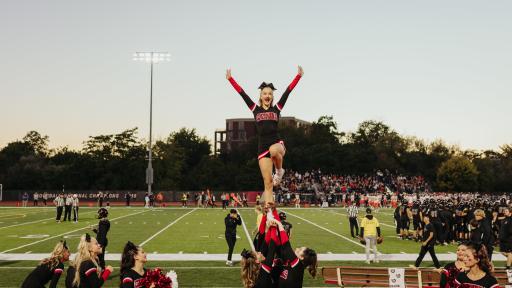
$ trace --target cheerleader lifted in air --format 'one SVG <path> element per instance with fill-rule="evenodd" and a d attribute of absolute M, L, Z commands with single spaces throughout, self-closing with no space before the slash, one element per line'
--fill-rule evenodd
<path fill-rule="evenodd" d="M 304 74 L 302 67 L 298 65 L 298 72 L 292 83 L 288 86 L 277 104 L 273 105 L 274 96 L 273 94 L 275 89 L 272 83 L 263 82 L 259 87 L 260 91 L 259 105 L 255 104 L 242 88 L 238 84 L 231 75 L 231 68 L 226 71 L 226 78 L 241 96 L 249 108 L 253 113 L 256 123 L 258 139 L 258 160 L 260 169 L 264 183 L 264 192 L 262 196 L 265 204 L 273 203 L 273 186 L 277 186 L 280 182 L 284 174 L 283 163 L 283 159 L 286 150 L 283 141 L 278 132 L 278 125 L 281 112 L 287 100 L 289 95 Z M 272 177 L 272 169 L 275 168 L 275 173 Z"/>

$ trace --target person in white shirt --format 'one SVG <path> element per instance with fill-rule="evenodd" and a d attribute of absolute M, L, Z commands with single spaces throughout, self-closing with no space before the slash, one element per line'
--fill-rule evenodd
<path fill-rule="evenodd" d="M 71 221 L 71 215 L 72 199 L 72 195 L 68 193 L 65 199 L 65 208 L 64 217 L 64 221 Z"/>
<path fill-rule="evenodd" d="M 59 223 L 61 222 L 61 218 L 63 210 L 64 204 L 64 197 L 63 193 L 62 193 L 53 200 L 54 204 L 56 205 L 57 211 L 56 221 Z"/>
<path fill-rule="evenodd" d="M 78 195 L 76 194 L 74 194 L 72 200 L 73 219 L 73 220 L 76 224 L 78 222 L 78 218 L 79 202 Z"/>

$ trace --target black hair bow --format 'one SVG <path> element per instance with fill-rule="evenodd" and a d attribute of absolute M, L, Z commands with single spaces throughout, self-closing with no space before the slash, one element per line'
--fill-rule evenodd
<path fill-rule="evenodd" d="M 247 259 L 252 258 L 254 258 L 253 254 L 251 253 L 252 252 L 246 249 L 242 249 L 244 250 L 242 251 L 241 256 Z"/>
<path fill-rule="evenodd" d="M 65 240 L 63 242 L 62 240 L 63 246 L 66 250 L 69 250 L 67 246 L 67 244 Z"/>
<path fill-rule="evenodd" d="M 259 87 L 258 89 L 262 89 L 268 87 L 272 89 L 273 90 L 278 90 L 275 88 L 274 87 L 272 83 L 269 83 L 263 82 Z"/>
<path fill-rule="evenodd" d="M 91 238 L 89 234 L 87 233 L 86 232 L 85 237 L 86 242 L 91 242 Z"/>

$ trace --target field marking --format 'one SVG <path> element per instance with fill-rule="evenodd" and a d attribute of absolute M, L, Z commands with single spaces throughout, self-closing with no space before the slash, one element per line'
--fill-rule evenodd
<path fill-rule="evenodd" d="M 396 228 L 395 226 L 382 222 L 384 221 L 379 221 L 379 224 L 381 224 L 385 226 L 391 227 L 392 228 Z M 329 212 L 335 214 L 345 216 L 349 216 L 346 214 L 340 213 L 332 211 L 330 211 L 327 210 L 323 212 Z"/>
<path fill-rule="evenodd" d="M 56 217 L 50 217 L 52 218 L 48 218 L 34 221 L 21 223 L 20 224 L 16 224 L 7 226 L 0 227 L 0 231 L 2 229 L 13 227 L 25 225 L 30 224 L 41 222 L 54 219 L 55 221 Z M 89 211 L 91 212 L 86 212 L 79 215 L 81 215 L 93 213 L 95 213 L 95 211 Z M 43 224 L 45 224 L 44 222 Z"/>
<path fill-rule="evenodd" d="M 46 211 L 40 210 L 42 211 L 25 211 L 27 212 L 21 211 L 12 211 L 6 212 L 8 211 L 2 211 L 5 213 L 0 213 L 1 218 L 2 217 L 5 216 L 9 216 L 25 214 L 26 215 L 42 213 L 47 213 L 52 211 Z"/>
<path fill-rule="evenodd" d="M 251 238 L 245 223 L 241 214 L 237 209 L 237 211 L 240 216 L 243 228 L 247 237 L 249 243 L 251 248 L 253 252 L 254 251 L 256 250 L 254 246 L 254 244 L 251 240 L 253 239 Z"/>
<path fill-rule="evenodd" d="M 365 246 L 361 244 L 360 243 L 346 237 L 331 230 L 321 226 L 315 223 L 301 217 L 289 212 L 286 212 L 289 214 L 306 222 L 310 224 L 326 231 L 330 233 L 346 240 L 357 245 L 358 246 L 365 248 Z"/>
<path fill-rule="evenodd" d="M 141 246 L 141 247 L 148 242 L 153 239 L 164 231 L 168 228 L 173 225 L 186 216 L 193 212 L 197 210 L 199 208 L 196 208 L 192 210 L 181 216 L 169 224 L 153 235 L 144 241 L 140 244 L 138 245 Z"/>
<path fill-rule="evenodd" d="M 31 243 L 25 244 L 15 248 L 10 249 L 0 252 L 0 254 L 4 254 L 11 251 L 20 249 L 29 246 L 52 239 L 63 236 L 64 235 L 70 234 L 74 232 L 90 228 L 90 225 L 87 225 L 87 226 L 77 229 L 70 231 L 57 235 L 40 240 Z M 143 213 L 148 212 L 146 211 L 142 211 L 138 212 L 122 216 L 112 219 L 110 220 L 112 221 L 123 218 Z"/>

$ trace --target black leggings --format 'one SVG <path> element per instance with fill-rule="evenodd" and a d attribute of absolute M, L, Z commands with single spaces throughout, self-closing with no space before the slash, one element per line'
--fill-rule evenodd
<path fill-rule="evenodd" d="M 99 263 L 98 263 L 102 269 L 103 271 L 105 268 L 105 253 L 106 247 L 107 245 L 102 246 L 102 253 L 99 255 L 98 256 Z"/>
<path fill-rule="evenodd" d="M 236 234 L 234 235 L 227 234 L 225 235 L 229 250 L 228 251 L 228 261 L 230 261 L 232 260 L 232 256 L 234 248 L 236 241 Z"/>

